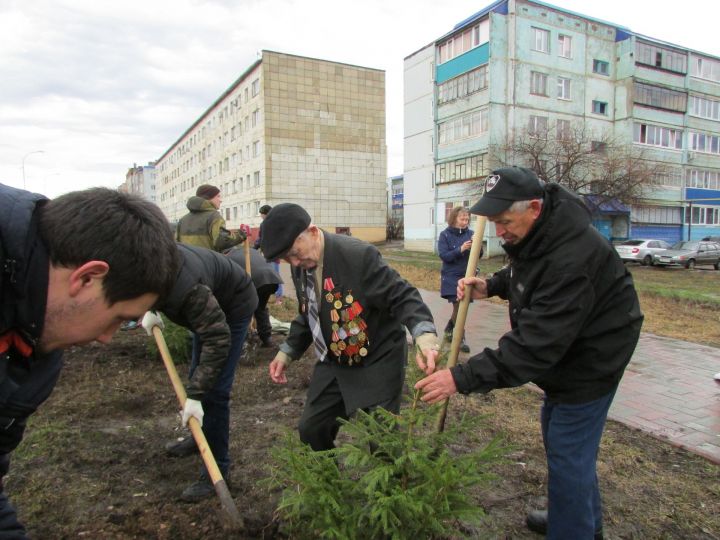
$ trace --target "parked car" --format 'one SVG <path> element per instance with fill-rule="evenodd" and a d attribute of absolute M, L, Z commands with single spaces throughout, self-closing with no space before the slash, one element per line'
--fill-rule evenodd
<path fill-rule="evenodd" d="M 637 262 L 645 266 L 652 265 L 654 255 L 670 248 L 670 244 L 662 240 L 648 239 L 628 239 L 614 247 L 623 262 Z"/>
<path fill-rule="evenodd" d="M 689 269 L 693 268 L 698 264 L 712 264 L 716 270 L 720 270 L 720 244 L 714 242 L 698 241 L 680 241 L 675 244 L 669 249 L 665 251 L 654 255 L 654 264 L 662 266 L 675 265 L 679 265 Z"/>

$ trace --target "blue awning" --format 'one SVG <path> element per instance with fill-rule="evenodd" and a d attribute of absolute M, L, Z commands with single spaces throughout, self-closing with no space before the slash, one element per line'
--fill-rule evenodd
<path fill-rule="evenodd" d="M 631 211 L 630 207 L 621 202 L 617 199 L 613 198 L 609 199 L 598 195 L 585 195 L 584 198 L 586 203 L 592 214 L 615 215 L 621 215 L 625 214 L 629 215 Z"/>

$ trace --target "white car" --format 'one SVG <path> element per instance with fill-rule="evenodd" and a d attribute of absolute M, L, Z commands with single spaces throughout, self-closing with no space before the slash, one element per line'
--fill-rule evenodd
<path fill-rule="evenodd" d="M 629 239 L 615 246 L 615 250 L 624 262 L 637 262 L 645 266 L 652 265 L 655 255 L 671 247 L 669 243 L 662 240 L 650 239 Z"/>

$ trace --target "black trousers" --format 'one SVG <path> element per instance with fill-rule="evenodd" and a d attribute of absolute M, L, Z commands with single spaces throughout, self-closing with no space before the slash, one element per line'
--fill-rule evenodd
<path fill-rule="evenodd" d="M 4 492 L 0 492 L 0 540 L 28 540 L 25 528 L 18 520 L 15 509 Z"/>
<path fill-rule="evenodd" d="M 271 338 L 272 329 L 269 312 L 267 305 L 270 296 L 274 294 L 278 288 L 277 284 L 267 284 L 256 289 L 258 297 L 258 305 L 254 313 L 256 323 L 257 333 L 261 340 L 265 340 Z"/>
<path fill-rule="evenodd" d="M 348 420 L 345 408 L 345 404 L 336 378 L 325 389 L 313 402 L 306 403 L 298 428 L 301 441 L 310 445 L 314 451 L 326 450 L 334 448 L 334 442 L 340 427 L 339 419 Z M 389 400 L 362 409 L 369 412 L 379 407 L 395 413 L 399 412 L 401 399 L 401 395 L 399 394 Z"/>

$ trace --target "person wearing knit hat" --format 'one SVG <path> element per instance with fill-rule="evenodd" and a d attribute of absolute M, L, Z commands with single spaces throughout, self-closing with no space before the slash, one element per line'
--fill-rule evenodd
<path fill-rule="evenodd" d="M 219 211 L 222 201 L 219 187 L 208 184 L 203 184 L 197 188 L 196 195 L 190 198 L 187 203 L 188 213 L 179 220 L 176 230 L 176 238 L 179 242 L 206 248 L 221 252 L 243 242 L 247 236 L 241 231 L 232 232 L 225 228 L 225 221 Z"/>
<path fill-rule="evenodd" d="M 305 407 L 298 427 L 301 440 L 315 450 L 331 449 L 340 427 L 338 418 L 347 419 L 356 411 L 382 408 L 395 413 L 399 412 L 407 355 L 406 327 L 414 339 L 417 347 L 416 363 L 426 374 L 433 372 L 440 347 L 431 312 L 424 303 L 419 292 L 386 263 L 373 245 L 348 236 L 329 233 L 316 226 L 305 209 L 294 203 L 282 203 L 273 207 L 261 225 L 263 255 L 270 260 L 280 258 L 291 264 L 291 275 L 298 299 L 299 314 L 291 323 L 288 337 L 269 366 L 271 381 L 280 384 L 288 383 L 285 371 L 291 360 L 297 360 L 306 353 L 317 361 L 309 386 Z"/>

